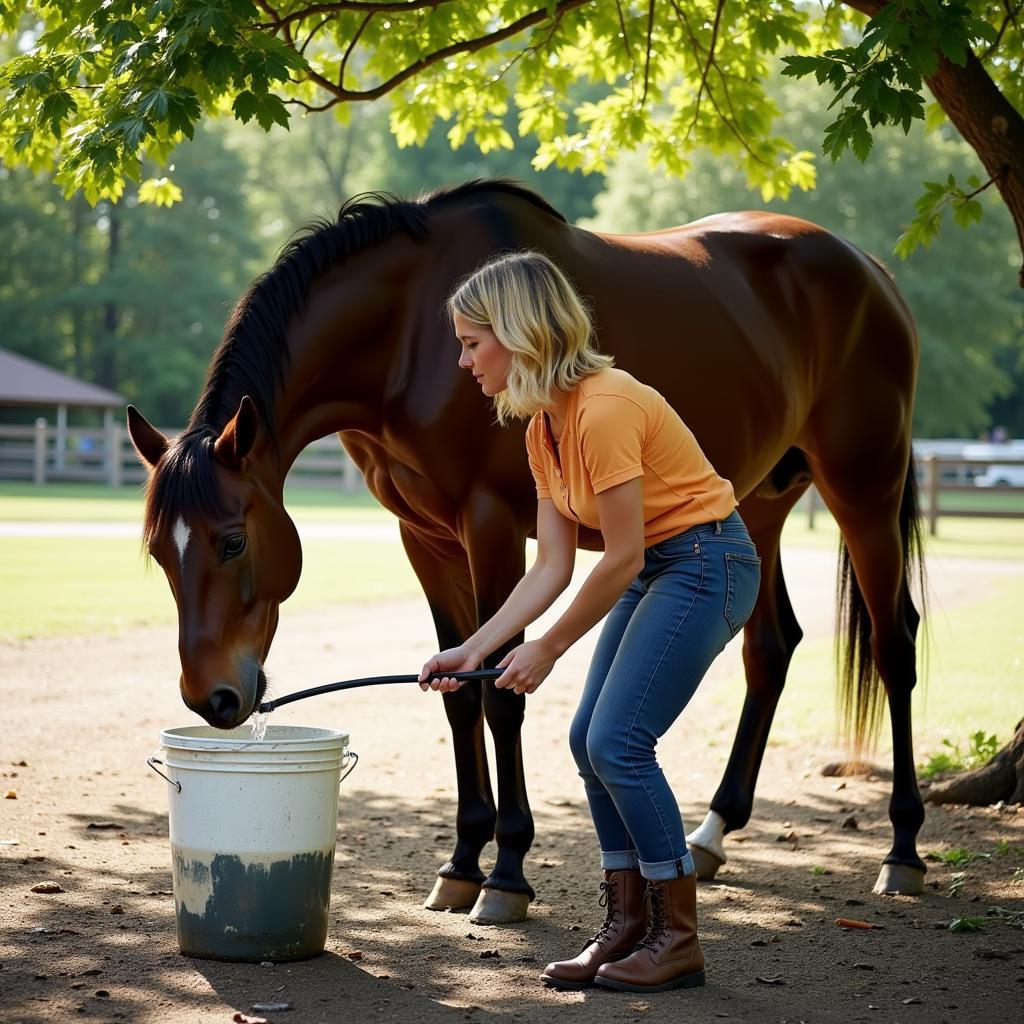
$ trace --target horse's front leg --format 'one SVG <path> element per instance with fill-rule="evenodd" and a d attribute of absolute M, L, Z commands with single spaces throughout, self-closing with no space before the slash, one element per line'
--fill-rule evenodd
<path fill-rule="evenodd" d="M 452 733 L 457 782 L 456 844 L 451 857 L 440 869 L 433 890 L 424 904 L 428 910 L 470 909 L 476 903 L 485 877 L 479 866 L 480 852 L 494 836 L 496 810 L 490 783 L 483 732 L 482 696 L 479 686 L 470 685 L 443 695 L 444 707 Z M 440 649 L 456 646 L 472 633 L 476 618 L 468 565 L 463 549 L 456 543 L 441 546 L 432 539 L 417 536 L 412 529 L 403 524 L 401 534 L 407 554 L 426 595 L 433 619 Z"/>
<path fill-rule="evenodd" d="M 469 919 L 479 924 L 504 924 L 524 920 L 535 893 L 524 876 L 523 861 L 534 839 L 534 824 L 527 797 L 521 740 L 526 698 L 487 682 L 482 685 L 484 715 L 493 738 L 498 792 L 496 829 L 497 853 L 495 865 L 487 879 Z M 476 493 L 466 507 L 468 551 L 479 620 L 482 624 L 500 608 L 525 571 L 525 540 L 516 528 L 510 509 L 493 495 Z M 521 632 L 488 658 L 487 665 L 497 665 L 510 650 L 524 642 Z"/>

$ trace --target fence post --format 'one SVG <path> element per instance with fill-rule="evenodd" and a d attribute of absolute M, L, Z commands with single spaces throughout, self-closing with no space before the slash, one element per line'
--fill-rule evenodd
<path fill-rule="evenodd" d="M 808 518 L 808 530 L 813 530 L 815 527 L 815 515 L 817 507 L 817 491 L 813 484 L 809 488 L 807 494 L 806 502 Z"/>
<path fill-rule="evenodd" d="M 928 499 L 928 522 L 929 534 L 934 537 L 937 533 L 939 478 L 939 461 L 933 452 L 925 456 L 926 480 Z"/>
<path fill-rule="evenodd" d="M 47 443 L 47 422 L 45 418 L 40 417 L 35 420 L 34 449 L 34 469 L 33 476 L 34 484 L 41 485 L 45 483 L 46 475 Z"/>
<path fill-rule="evenodd" d="M 343 448 L 342 453 L 342 479 L 343 491 L 347 493 L 353 493 L 358 490 L 359 476 L 358 470 L 354 462 L 349 455 Z"/>
<path fill-rule="evenodd" d="M 123 459 L 122 454 L 122 428 L 120 424 L 112 420 L 107 423 L 105 456 L 108 484 L 113 488 L 119 488 L 122 484 Z"/>

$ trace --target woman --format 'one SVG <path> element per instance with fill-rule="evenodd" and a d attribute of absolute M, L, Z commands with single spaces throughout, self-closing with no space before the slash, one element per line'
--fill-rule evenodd
<path fill-rule="evenodd" d="M 461 645 L 432 656 L 420 672 L 421 688 L 448 691 L 461 685 L 449 676 L 427 682 L 433 673 L 471 671 L 548 609 L 571 581 L 579 523 L 601 530 L 605 550 L 568 609 L 543 636 L 514 648 L 500 663 L 506 670 L 494 685 L 532 695 L 563 652 L 607 614 L 570 733 L 570 745 L 584 783 L 600 847 L 606 921 L 577 958 L 549 964 L 541 977 L 548 986 L 573 990 L 596 984 L 631 991 L 656 991 L 704 984 L 704 959 L 696 934 L 696 876 L 676 801 L 655 757 L 654 747 L 689 701 L 711 663 L 751 614 L 759 586 L 760 562 L 737 508 L 732 484 L 716 473 L 687 427 L 659 393 L 618 369 L 596 347 L 589 315 L 568 280 L 550 260 L 536 252 L 519 252 L 490 262 L 462 283 L 447 301 L 465 367 L 494 401 L 499 422 L 530 416 L 525 443 L 538 494 L 537 559 L 498 612 Z"/>

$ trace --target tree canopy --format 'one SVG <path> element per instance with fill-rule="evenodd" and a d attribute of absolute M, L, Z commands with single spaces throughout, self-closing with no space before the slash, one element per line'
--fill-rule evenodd
<path fill-rule="evenodd" d="M 824 128 L 823 151 L 834 160 L 848 150 L 864 160 L 880 126 L 897 125 L 906 131 L 927 113 L 926 84 L 938 101 L 929 114 L 933 123 L 947 116 L 977 153 L 987 174 L 962 182 L 948 175 L 927 185 L 900 245 L 903 252 L 931 240 L 948 205 L 964 223 L 980 216 L 975 194 L 994 184 L 1009 209 L 1024 248 L 1024 17 L 1021 3 L 929 0 L 863 0 L 819 5 L 790 0 L 403 0 L 40 0 L 0 0 L 2 25 L 19 36 L 19 53 L 0 69 L 0 159 L 52 171 L 68 196 L 81 190 L 91 202 L 120 197 L 128 180 L 137 182 L 141 202 L 171 203 L 180 189 L 162 170 L 179 140 L 192 137 L 201 118 L 222 113 L 269 128 L 288 124 L 294 114 L 332 110 L 345 121 L 353 104 L 389 96 L 391 128 L 400 144 L 424 143 L 438 119 L 448 123 L 447 139 L 454 147 L 471 138 L 483 153 L 515 145 L 506 115 L 514 111 L 516 134 L 535 139 L 534 165 L 600 172 L 620 153 L 644 143 L 652 166 L 684 175 L 693 150 L 705 148 L 735 160 L 766 201 L 815 184 L 815 157 L 777 129 L 778 109 L 764 83 L 780 56 L 790 76 L 812 76 L 835 90 L 831 122 Z"/>

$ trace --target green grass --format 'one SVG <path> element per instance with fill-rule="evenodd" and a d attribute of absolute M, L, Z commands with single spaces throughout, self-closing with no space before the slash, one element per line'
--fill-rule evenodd
<path fill-rule="evenodd" d="M 176 609 L 162 572 L 154 565 L 148 572 L 135 538 L 0 538 L 0 640 L 74 633 L 105 633 L 176 620 Z M 932 608 L 926 682 L 915 690 L 913 701 L 917 763 L 959 744 L 980 731 L 1004 742 L 1020 713 L 1021 667 L 1024 662 L 1024 577 L 1006 577 L 980 600 L 947 610 Z M 305 543 L 303 576 L 288 608 L 310 608 L 333 603 L 418 595 L 421 591 L 398 543 L 325 539 Z M 141 500 L 137 490 L 73 485 L 45 487 L 0 483 L 0 520 L 98 521 L 141 522 Z M 799 736 L 833 734 L 835 673 L 831 639 L 822 638 L 803 642 L 794 656 L 772 736 L 773 744 L 799 742 Z M 938 538 L 927 538 L 927 553 L 959 557 L 1024 559 L 1024 520 L 940 519 Z M 299 488 L 289 491 L 285 500 L 297 521 L 388 522 L 392 518 L 367 495 L 346 495 L 338 490 Z M 799 507 L 788 520 L 783 537 L 784 546 L 837 548 L 838 534 L 831 516 L 818 512 L 814 531 L 808 530 L 806 512 Z M 734 722 L 743 699 L 742 679 L 715 697 Z M 890 746 L 887 718 L 876 753 L 883 759 Z"/>
<path fill-rule="evenodd" d="M 1003 580 L 982 599 L 947 610 L 933 608 L 925 645 L 919 645 L 918 683 L 912 697 L 916 763 L 925 764 L 934 754 L 947 750 L 944 740 L 963 745 L 978 731 L 995 736 L 1000 747 L 1008 740 L 1021 713 L 1021 679 L 1024 662 L 1024 620 L 1019 613 L 1024 604 L 1024 575 Z M 837 737 L 840 719 L 836 703 L 836 668 L 831 637 L 803 641 L 795 652 L 776 714 L 777 726 L 769 742 L 776 746 L 798 744 L 802 736 L 813 734 L 827 740 Z M 717 694 L 715 702 L 727 719 L 738 718 L 744 693 L 741 679 Z M 874 755 L 882 762 L 891 748 L 889 718 L 886 710 Z"/>
<path fill-rule="evenodd" d="M 933 555 L 1024 560 L 1024 510 L 1019 519 L 939 518 L 935 537 L 927 533 L 927 522 L 924 527 L 925 556 Z M 807 512 L 802 502 L 790 515 L 783 530 L 783 544 L 804 547 L 818 547 L 837 550 L 839 538 L 838 528 L 831 515 L 819 509 L 815 514 L 814 529 L 809 529 Z"/>
<path fill-rule="evenodd" d="M 0 521 L 23 521 L 142 522 L 142 488 L 126 487 L 116 489 L 100 485 L 78 484 L 57 484 L 40 487 L 25 483 L 0 482 Z M 348 495 L 339 488 L 296 487 L 286 488 L 285 499 L 286 505 L 294 517 L 307 521 L 362 521 L 389 516 L 370 494 L 363 491 Z"/>
<path fill-rule="evenodd" d="M 0 640 L 76 633 L 111 633 L 125 629 L 176 621 L 176 608 L 162 570 L 154 564 L 148 568 L 137 541 L 127 538 L 0 538 Z M 304 544 L 304 567 L 299 586 L 288 602 L 289 609 L 320 607 L 333 602 L 374 600 L 419 594 L 418 584 L 399 544 L 385 542 L 314 540 Z"/>

